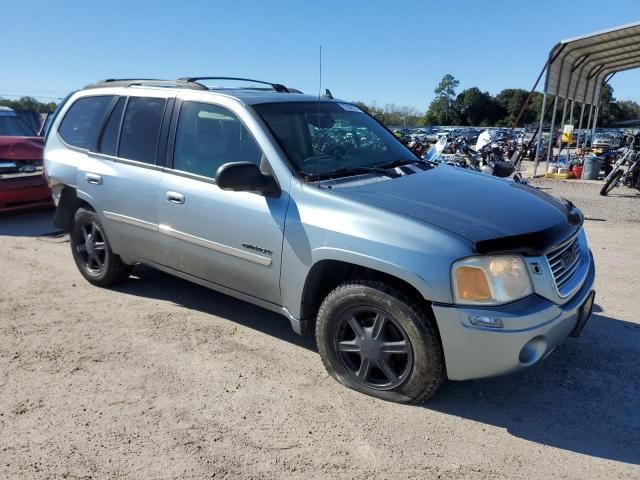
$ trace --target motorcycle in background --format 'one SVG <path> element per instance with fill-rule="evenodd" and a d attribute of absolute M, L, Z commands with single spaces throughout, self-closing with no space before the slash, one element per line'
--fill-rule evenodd
<path fill-rule="evenodd" d="M 514 148 L 515 143 L 510 141 L 501 145 L 499 140 L 495 139 L 489 130 L 485 130 L 479 136 L 475 148 L 475 152 L 470 151 L 468 154 L 469 161 L 475 169 L 487 174 L 503 178 L 510 177 L 515 181 L 519 183 L 527 183 L 522 176 L 522 169 L 517 160 L 519 157 L 519 152 Z M 511 158 L 515 159 L 515 163 L 511 161 Z"/>
<path fill-rule="evenodd" d="M 479 136 L 475 149 L 470 148 L 463 137 L 451 140 L 444 136 L 439 139 L 431 148 L 424 157 L 427 161 L 446 164 L 462 168 L 468 168 L 486 174 L 503 178 L 511 177 L 515 181 L 519 183 L 527 183 L 522 177 L 520 169 L 509 160 L 505 160 L 502 147 L 497 143 L 492 141 L 490 132 L 486 131 Z"/>
<path fill-rule="evenodd" d="M 635 150 L 636 144 L 636 137 L 628 137 L 628 146 L 623 149 L 621 153 L 623 153 L 614 165 L 612 169 L 605 179 L 604 184 L 600 191 L 600 196 L 606 196 L 615 188 L 620 185 L 623 185 L 640 190 L 640 156 L 639 152 Z M 626 163 L 630 167 L 625 171 L 623 168 Z"/>

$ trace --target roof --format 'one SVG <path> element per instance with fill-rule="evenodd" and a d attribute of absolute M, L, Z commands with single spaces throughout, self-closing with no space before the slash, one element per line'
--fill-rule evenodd
<path fill-rule="evenodd" d="M 220 94 L 236 98 L 248 105 L 267 103 L 298 102 L 341 102 L 329 97 L 304 94 L 296 89 L 279 84 L 248 79 L 227 77 L 185 77 L 177 80 L 139 79 L 107 79 L 86 86 L 85 89 L 94 89 L 118 87 L 180 89 L 195 90 Z M 205 85 L 202 81 L 210 81 L 208 80 L 241 81 L 259 84 L 257 86 L 234 88 Z"/>
<path fill-rule="evenodd" d="M 299 102 L 319 102 L 318 95 L 300 94 L 290 94 L 267 91 L 244 89 L 217 89 L 210 92 L 214 93 L 223 94 L 237 98 L 247 105 L 252 105 L 264 103 Z M 320 102 L 337 102 L 350 103 L 335 99 L 329 99 L 325 97 L 320 97 Z"/>
<path fill-rule="evenodd" d="M 612 77 L 615 73 L 640 67 L 640 22 L 630 24 L 561 41 L 550 51 L 545 89 L 547 93 L 593 105 L 597 104 L 602 84 Z"/>

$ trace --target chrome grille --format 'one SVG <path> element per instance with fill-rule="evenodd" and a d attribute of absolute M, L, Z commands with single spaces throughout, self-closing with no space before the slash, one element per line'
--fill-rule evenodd
<path fill-rule="evenodd" d="M 546 257 L 558 290 L 561 295 L 563 292 L 563 288 L 568 284 L 572 277 L 578 269 L 582 261 L 582 257 L 578 241 L 578 236 L 568 243 L 549 253 Z"/>

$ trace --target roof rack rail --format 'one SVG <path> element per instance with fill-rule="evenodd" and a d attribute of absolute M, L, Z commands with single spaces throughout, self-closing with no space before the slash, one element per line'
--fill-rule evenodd
<path fill-rule="evenodd" d="M 183 77 L 178 79 L 177 82 L 192 83 L 196 83 L 199 85 L 205 86 L 198 82 L 205 80 L 224 80 L 241 81 L 248 82 L 257 83 L 270 86 L 274 91 L 282 93 L 290 93 L 290 90 L 286 86 L 282 84 L 274 83 L 251 79 L 234 77 L 221 77 L 209 76 L 207 77 Z"/>
<path fill-rule="evenodd" d="M 183 88 L 197 90 L 205 90 L 208 88 L 201 84 L 194 82 L 186 82 L 171 80 L 149 79 L 130 79 L 109 79 L 101 80 L 93 84 L 85 86 L 85 89 L 96 88 L 101 88 L 107 86 L 119 86 L 123 87 L 136 86 L 168 87 Z"/>

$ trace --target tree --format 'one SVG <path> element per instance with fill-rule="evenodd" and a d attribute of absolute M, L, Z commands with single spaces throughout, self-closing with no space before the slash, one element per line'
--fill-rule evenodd
<path fill-rule="evenodd" d="M 634 101 L 625 100 L 617 102 L 618 110 L 618 116 L 617 121 L 634 120 L 640 119 L 640 104 Z"/>
<path fill-rule="evenodd" d="M 457 97 L 454 106 L 457 112 L 460 125 L 469 125 L 473 126 L 482 125 L 495 125 L 504 115 L 504 110 L 498 102 L 487 92 L 483 92 L 476 87 L 472 87 L 461 92 Z"/>
<path fill-rule="evenodd" d="M 434 90 L 436 96 L 430 105 L 425 116 L 426 123 L 432 123 L 445 125 L 458 123 L 459 118 L 453 107 L 455 95 L 455 90 L 459 85 L 459 81 L 450 74 L 446 74 Z"/>
<path fill-rule="evenodd" d="M 606 127 L 610 126 L 619 121 L 619 108 L 613 95 L 613 88 L 608 84 L 604 84 L 601 89 L 600 96 L 600 109 L 598 119 L 598 126 Z"/>
<path fill-rule="evenodd" d="M 395 104 L 387 104 L 383 107 L 379 107 L 375 102 L 373 104 L 369 105 L 361 101 L 357 101 L 353 103 L 385 125 L 394 126 L 408 126 L 406 127 L 416 126 L 422 118 L 416 108 L 407 106 L 399 106 Z"/>
<path fill-rule="evenodd" d="M 512 126 L 519 115 L 529 95 L 527 90 L 516 88 L 503 90 L 494 97 L 476 87 L 465 89 L 456 96 L 455 91 L 460 82 L 448 73 L 442 79 L 434 91 L 435 96 L 424 116 L 420 117 L 415 108 L 390 104 L 381 107 L 374 103 L 368 105 L 362 102 L 355 102 L 361 109 L 367 112 L 386 125 L 391 126 L 457 125 L 484 126 Z M 620 121 L 640 119 L 640 104 L 633 101 L 616 101 L 613 95 L 613 88 L 607 84 L 602 87 L 598 126 L 608 127 Z M 535 91 L 518 122 L 518 126 L 531 125 L 539 121 L 543 95 Z M 548 128 L 555 96 L 548 94 L 544 128 Z M 556 127 L 562 116 L 565 100 L 559 97 L 556 112 Z M 574 111 L 574 125 L 578 126 L 579 114 Z"/>
<path fill-rule="evenodd" d="M 5 106 L 17 110 L 28 110 L 35 111 L 39 113 L 44 113 L 53 112 L 57 105 L 53 102 L 46 104 L 40 102 L 32 97 L 22 97 L 18 100 L 0 99 L 0 106 Z"/>
<path fill-rule="evenodd" d="M 496 96 L 496 100 L 504 110 L 505 114 L 500 123 L 505 126 L 512 126 L 520 113 L 529 94 L 529 92 L 523 89 L 504 89 Z M 534 123 L 539 117 L 539 110 L 541 107 L 541 101 L 536 103 L 537 97 L 541 97 L 540 93 L 535 92 L 533 98 L 527 106 L 518 122 L 519 126 Z"/>

